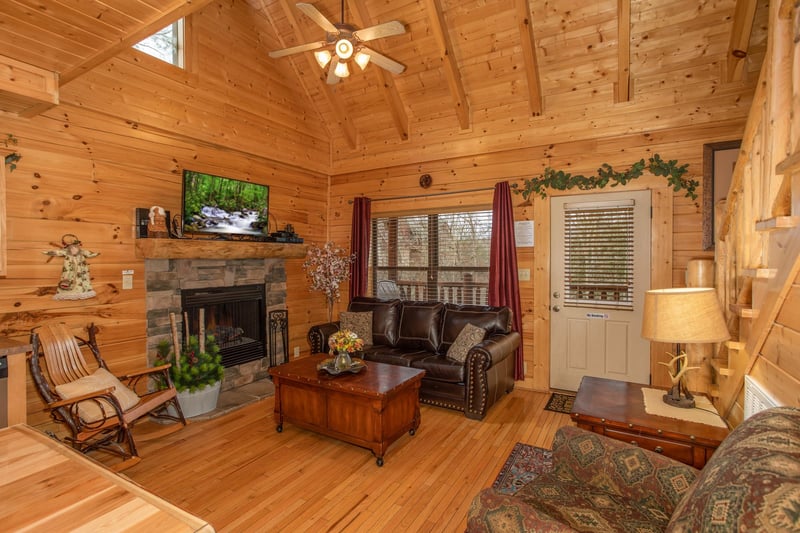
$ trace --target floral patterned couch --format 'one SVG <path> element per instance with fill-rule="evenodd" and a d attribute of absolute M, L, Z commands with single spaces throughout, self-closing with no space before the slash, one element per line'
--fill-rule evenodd
<path fill-rule="evenodd" d="M 492 489 L 484 489 L 474 499 L 469 510 L 467 532 L 499 531 L 603 531 L 643 532 L 658 531 L 681 532 L 800 531 L 800 409 L 779 406 L 751 416 L 728 435 L 704 468 L 698 470 L 655 453 L 570 426 L 559 429 L 553 443 L 553 470 L 538 477 L 512 495 L 502 494 Z"/>

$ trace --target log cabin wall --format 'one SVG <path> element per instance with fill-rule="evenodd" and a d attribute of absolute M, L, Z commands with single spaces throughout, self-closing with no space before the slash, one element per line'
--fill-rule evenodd
<path fill-rule="evenodd" d="M 796 1 L 771 2 L 769 12 L 769 44 L 762 68 L 758 87 L 743 138 L 743 142 L 723 214 L 716 248 L 717 264 L 717 287 L 726 309 L 733 340 L 721 346 L 714 361 L 714 381 L 719 393 L 718 406 L 731 424 L 739 424 L 745 415 L 744 376 L 749 374 L 777 404 L 800 406 L 800 240 L 800 113 L 800 8 Z"/>
<path fill-rule="evenodd" d="M 739 80 L 724 82 L 727 35 L 730 29 L 716 17 L 723 5 L 697 7 L 697 3 L 672 2 L 668 7 L 632 2 L 631 101 L 615 101 L 615 55 L 603 44 L 617 31 L 613 8 L 603 3 L 569 11 L 543 9 L 539 2 L 531 2 L 542 72 L 552 73 L 542 78 L 543 113 L 532 117 L 525 99 L 509 104 L 509 93 L 482 91 L 487 77 L 510 76 L 505 70 L 494 71 L 496 59 L 489 54 L 470 56 L 462 72 L 466 92 L 471 98 L 470 128 L 458 131 L 456 111 L 442 99 L 435 119 L 411 116 L 410 139 L 402 142 L 395 140 L 390 130 L 368 132 L 382 141 L 368 143 L 351 157 L 342 138 L 335 138 L 329 221 L 331 238 L 341 244 L 349 244 L 352 197 L 363 195 L 376 199 L 401 197 L 372 203 L 373 215 L 474 207 L 491 208 L 493 185 L 502 179 L 522 185 L 522 178 L 541 174 L 546 167 L 592 176 L 603 162 L 621 170 L 654 153 L 689 165 L 689 175 L 703 182 L 703 144 L 741 139 L 765 45 L 767 6 L 758 6 L 748 56 Z M 516 220 L 535 220 L 536 247 L 518 250 L 518 267 L 531 269 L 531 279 L 520 283 L 522 295 L 525 381 L 518 386 L 540 390 L 549 389 L 549 201 L 536 200 L 526 207 L 521 197 L 515 197 Z M 663 179 L 649 177 L 630 184 L 629 189 L 651 187 L 660 199 L 653 203 L 668 211 L 661 228 L 655 228 L 653 256 L 663 262 L 651 280 L 653 287 L 683 286 L 687 261 L 694 257 L 714 257 L 702 245 L 702 188 L 696 201 L 669 192 Z M 652 384 L 668 386 L 670 377 L 656 362 L 668 360 L 668 345 L 653 345 L 651 353 Z M 424 191 L 419 185 L 420 174 L 431 174 L 433 185 Z M 467 17 L 465 13 L 452 5 L 446 16 Z M 693 383 L 695 390 L 707 390 L 709 369 L 704 383 Z M 457 52 L 475 55 L 475 48 Z M 465 194 L 434 196 L 461 191 Z"/>
<path fill-rule="evenodd" d="M 7 242 L 2 323 L 4 334 L 21 339 L 41 320 L 60 317 L 75 325 L 98 321 L 111 364 L 123 370 L 144 363 L 144 297 L 133 237 L 133 208 L 159 204 L 177 213 L 180 207 L 180 169 L 191 168 L 270 184 L 272 210 L 280 226 L 290 222 L 309 243 L 331 239 L 347 246 L 350 233 L 350 199 L 358 195 L 410 198 L 374 203 L 373 213 L 490 206 L 492 185 L 503 179 L 517 184 L 547 167 L 591 175 L 602 162 L 621 169 L 654 153 L 689 164 L 689 174 L 702 182 L 703 144 L 743 138 L 766 46 L 769 5 L 755 0 L 553 2 L 534 0 L 424 0 L 420 2 L 347 1 L 347 17 L 360 27 L 393 19 L 403 20 L 408 32 L 374 46 L 407 65 L 402 76 L 385 75 L 375 67 L 329 88 L 308 54 L 271 61 L 266 52 L 319 39 L 320 29 L 283 0 L 162 0 L 136 5 L 137 13 L 111 14 L 103 4 L 87 0 L 82 18 L 59 17 L 57 4 L 35 13 L 16 0 L 0 6 L 6 25 L 0 37 L 7 65 L 39 65 L 30 75 L 41 77 L 44 94 L 24 95 L 23 103 L 38 102 L 33 108 L 14 109 L 18 94 L 8 97 L 6 80 L 0 72 L 1 132 L 19 143 L 4 147 L 23 156 L 13 171 L 6 166 Z M 523 387 L 548 388 L 548 200 L 534 200 L 527 206 L 516 196 L 516 219 L 535 221 L 537 246 L 519 251 L 519 267 L 532 269 L 531 281 L 522 283 L 526 378 Z M 661 259 L 653 286 L 683 285 L 687 260 L 714 255 L 702 249 L 702 205 L 667 190 L 663 180 L 650 176 L 627 186 L 653 189 L 660 237 L 650 254 Z M 67 232 L 80 236 L 86 249 L 102 254 L 90 261 L 97 298 L 75 302 L 52 301 L 61 266 L 42 255 Z M 129 49 L 130 44 L 185 14 L 190 28 L 187 72 L 180 72 Z M 304 346 L 307 327 L 327 317 L 320 294 L 308 293 L 299 258 L 287 260 L 287 301 L 290 311 L 290 346 Z M 332 20 L 338 20 L 339 1 L 317 0 L 313 3 Z M 45 419 L 35 393 L 28 388 L 29 411 L 34 424 Z M 135 269 L 134 290 L 120 290 L 122 269 Z M 424 172 L 433 176 L 433 187 L 423 192 L 417 183 Z M 58 37 L 67 34 L 82 46 L 64 47 Z M 665 350 L 654 345 L 651 356 L 653 369 Z M 665 384 L 666 373 L 653 371 L 653 383 Z M 102 34 L 88 21 L 109 20 Z M 431 192 L 461 192 L 446 196 L 424 196 Z M 103 47 L 92 40 L 119 43 Z"/>
<path fill-rule="evenodd" d="M 145 365 L 146 310 L 143 260 L 135 253 L 134 208 L 159 205 L 176 214 L 181 210 L 181 170 L 187 168 L 270 185 L 270 209 L 278 225 L 292 224 L 299 234 L 309 240 L 324 239 L 327 173 L 330 145 L 317 126 L 301 119 L 315 113 L 266 59 L 266 50 L 260 36 L 266 31 L 243 3 L 229 1 L 212 4 L 190 17 L 195 49 L 188 49 L 197 62 L 185 72 L 130 49 L 60 88 L 60 104 L 33 119 L 0 116 L 0 132 L 12 134 L 18 143 L 13 148 L 22 156 L 13 172 L 6 166 L 7 240 L 7 273 L 0 281 L 2 335 L 27 340 L 32 327 L 47 319 L 61 319 L 78 328 L 94 321 L 100 328 L 99 340 L 110 368 L 122 372 Z M 53 301 L 62 259 L 49 260 L 42 252 L 59 247 L 62 234 L 77 234 L 85 249 L 101 254 L 89 260 L 96 298 L 74 301 Z M 290 346 L 306 347 L 305 333 L 324 314 L 322 301 L 307 291 L 300 258 L 286 259 Z M 35 425 L 48 419 L 30 382 L 28 388 L 28 420 Z M 122 290 L 122 270 L 134 269 L 133 290 Z"/>

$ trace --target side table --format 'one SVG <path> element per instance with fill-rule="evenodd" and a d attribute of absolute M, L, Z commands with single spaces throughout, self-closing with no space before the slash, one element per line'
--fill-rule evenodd
<path fill-rule="evenodd" d="M 701 469 L 730 430 L 724 428 L 680 419 L 648 414 L 645 410 L 642 389 L 655 387 L 620 381 L 586 376 L 581 381 L 573 407 L 572 418 L 580 428 L 633 444 Z"/>

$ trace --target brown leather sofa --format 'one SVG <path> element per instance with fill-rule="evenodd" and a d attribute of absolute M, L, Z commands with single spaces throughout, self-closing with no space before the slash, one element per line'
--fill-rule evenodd
<path fill-rule="evenodd" d="M 367 347 L 358 355 L 366 361 L 373 361 L 422 369 L 426 371 L 420 390 L 420 400 L 424 403 L 463 411 L 468 418 L 481 420 L 497 400 L 514 389 L 514 353 L 520 342 L 520 334 L 512 330 L 512 311 L 506 307 L 446 304 L 438 302 L 403 301 L 356 297 L 347 308 L 352 312 L 372 311 L 373 344 Z M 483 341 L 469 348 L 464 364 L 446 357 L 447 352 L 467 322 L 485 329 L 487 333 Z M 330 335 L 339 329 L 339 322 L 314 325 L 307 334 L 312 353 L 329 353 L 327 341 Z"/>

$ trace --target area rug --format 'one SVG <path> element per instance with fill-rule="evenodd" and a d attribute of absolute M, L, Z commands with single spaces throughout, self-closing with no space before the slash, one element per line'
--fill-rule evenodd
<path fill-rule="evenodd" d="M 575 396 L 573 395 L 558 393 L 552 393 L 544 409 L 547 410 L 567 414 L 571 414 Z"/>
<path fill-rule="evenodd" d="M 546 449 L 518 442 L 514 447 L 492 486 L 497 491 L 504 494 L 513 494 L 523 486 L 542 474 L 553 469 L 552 452 Z"/>

